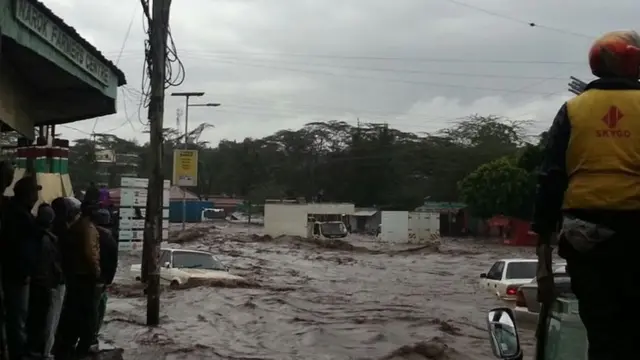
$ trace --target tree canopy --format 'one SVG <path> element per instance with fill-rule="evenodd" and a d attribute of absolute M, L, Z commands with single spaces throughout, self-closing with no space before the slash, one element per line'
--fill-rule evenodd
<path fill-rule="evenodd" d="M 199 139 L 206 127 L 195 129 L 189 135 L 189 149 L 199 149 L 199 185 L 193 191 L 201 196 L 220 194 L 240 196 L 258 203 L 266 198 L 304 198 L 314 200 L 354 202 L 357 206 L 375 206 L 385 209 L 411 209 L 422 204 L 426 198 L 432 201 L 467 201 L 474 212 L 482 216 L 513 212 L 519 205 L 510 199 L 526 187 L 531 187 L 531 175 L 538 163 L 537 146 L 528 143 L 526 133 L 527 123 L 493 116 L 472 115 L 432 134 L 404 132 L 386 124 L 362 124 L 357 127 L 341 121 L 312 122 L 297 130 L 282 130 L 260 139 L 247 138 L 242 141 L 223 140 L 215 147 Z M 107 134 L 98 134 L 92 139 L 79 139 L 73 143 L 70 158 L 70 173 L 75 186 L 85 187 L 97 170 L 95 155 L 96 149 L 111 149 L 117 154 L 136 154 L 138 161 L 137 176 L 146 177 L 150 172 L 149 146 Z M 167 179 L 171 177 L 173 149 L 181 145 L 183 138 L 177 130 L 169 128 L 165 130 L 164 167 Z M 117 187 L 122 170 L 115 164 L 109 170 L 109 186 Z M 497 196 L 499 190 L 508 190 Z"/>

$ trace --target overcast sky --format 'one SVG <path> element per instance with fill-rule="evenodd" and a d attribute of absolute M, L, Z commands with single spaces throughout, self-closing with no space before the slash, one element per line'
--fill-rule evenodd
<path fill-rule="evenodd" d="M 363 122 L 386 122 L 392 127 L 415 132 L 433 131 L 447 126 L 456 118 L 475 113 L 533 120 L 532 135 L 548 128 L 556 111 L 569 96 L 566 87 L 569 75 L 592 79 L 585 58 L 594 37 L 606 31 L 632 28 L 637 22 L 640 5 L 636 0 L 615 0 L 611 3 L 598 0 L 530 1 L 500 0 L 174 0 L 171 15 L 173 37 L 186 71 L 186 79 L 182 85 L 168 91 L 203 91 L 207 94 L 197 101 L 223 103 L 220 108 L 190 108 L 190 128 L 204 122 L 216 125 L 202 136 L 216 145 L 219 140 L 266 136 L 280 129 L 298 128 L 311 121 L 340 120 L 355 124 L 358 118 Z M 144 32 L 140 2 L 135 0 L 88 1 L 84 0 L 44 0 L 46 4 L 124 70 L 129 84 L 120 90 L 117 115 L 72 124 L 60 130 L 69 139 L 85 137 L 92 132 L 110 132 L 119 136 L 146 141 L 148 135 L 140 133 L 146 118 L 146 109 L 139 111 Z M 182 99 L 167 97 L 165 125 L 176 126 L 176 110 L 184 106 Z"/>

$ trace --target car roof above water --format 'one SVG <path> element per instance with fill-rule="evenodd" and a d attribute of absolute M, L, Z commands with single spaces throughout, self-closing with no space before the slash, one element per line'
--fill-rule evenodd
<path fill-rule="evenodd" d="M 171 248 L 161 248 L 161 251 L 178 252 L 192 253 L 197 254 L 201 254 L 212 255 L 211 253 L 204 251 L 187 249 Z"/>
<path fill-rule="evenodd" d="M 509 258 L 507 259 L 500 259 L 495 262 L 502 261 L 506 263 L 521 262 L 538 262 L 538 260 L 537 259 L 533 259 L 515 258 Z"/>

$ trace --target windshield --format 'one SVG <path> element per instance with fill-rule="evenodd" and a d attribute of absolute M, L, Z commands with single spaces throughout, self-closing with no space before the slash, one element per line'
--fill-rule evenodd
<path fill-rule="evenodd" d="M 334 223 L 323 223 L 319 226 L 321 226 L 321 230 L 323 235 L 343 235 L 347 233 L 347 230 L 345 225 L 341 222 L 336 222 Z"/>
<path fill-rule="evenodd" d="M 221 263 L 211 255 L 202 253 L 178 252 L 173 252 L 173 267 L 176 268 L 204 269 L 213 270 L 219 270 L 224 271 L 226 270 L 222 263 Z"/>
<path fill-rule="evenodd" d="M 510 262 L 507 267 L 506 274 L 506 279 L 531 279 L 535 278 L 536 274 L 537 266 L 537 262 Z"/>

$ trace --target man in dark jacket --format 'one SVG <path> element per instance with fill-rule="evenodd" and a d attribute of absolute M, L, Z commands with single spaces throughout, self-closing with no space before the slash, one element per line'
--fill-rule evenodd
<path fill-rule="evenodd" d="M 35 219 L 31 212 L 38 199 L 41 187 L 33 177 L 27 176 L 19 180 L 14 187 L 14 194 L 3 214 L 0 235 L 0 258 L 2 265 L 2 276 L 6 314 L 6 327 L 8 347 L 10 359 L 21 359 L 25 354 L 27 337 L 26 328 L 29 300 L 29 284 L 37 259 L 37 246 L 40 234 Z"/>
<path fill-rule="evenodd" d="M 42 203 L 38 209 L 36 221 L 41 233 L 37 262 L 30 283 L 30 298 L 28 322 L 28 339 L 27 344 L 29 356 L 34 359 L 52 359 L 51 353 L 61 311 L 65 289 L 63 279 L 61 254 L 58 247 L 57 238 L 51 231 L 55 216 L 54 210 L 47 204 Z"/>
<path fill-rule="evenodd" d="M 80 356 L 89 352 L 94 338 L 97 319 L 97 285 L 100 279 L 100 264 L 99 233 L 91 219 L 95 204 L 83 204 L 81 214 L 70 225 L 65 239 L 59 239 L 63 258 L 63 268 L 66 281 L 66 297 L 56 337 L 55 351 L 56 357 L 65 358 L 76 355 Z"/>
<path fill-rule="evenodd" d="M 3 195 L 7 187 L 12 184 L 14 177 L 14 167 L 9 161 L 0 161 L 0 219 L 9 201 L 9 198 Z M 5 328 L 5 315 L 6 313 L 5 308 L 4 295 L 2 283 L 2 273 L 1 258 L 0 260 L 0 360 L 8 360 L 7 338 Z"/>
<path fill-rule="evenodd" d="M 83 200 L 83 203 L 90 204 L 99 204 L 100 198 L 100 192 L 98 188 L 96 186 L 94 182 L 91 182 L 88 188 L 86 189 Z"/>
<path fill-rule="evenodd" d="M 100 257 L 101 277 L 98 286 L 99 299 L 97 313 L 97 323 L 94 344 L 97 345 L 99 331 L 102 325 L 106 310 L 107 300 L 107 287 L 112 284 L 114 278 L 117 270 L 118 260 L 118 247 L 116 241 L 113 236 L 110 228 L 112 223 L 109 211 L 105 209 L 101 209 L 95 212 L 93 220 L 99 233 L 100 249 Z"/>
<path fill-rule="evenodd" d="M 532 229 L 540 237 L 537 251 L 539 260 L 537 278 L 540 302 L 549 307 L 554 296 L 554 290 L 551 255 L 551 236 L 561 223 L 558 254 L 566 260 L 572 290 L 578 301 L 580 317 L 587 331 L 589 360 L 629 359 L 638 358 L 636 342 L 638 331 L 634 326 L 640 319 L 638 312 L 629 309 L 629 304 L 640 302 L 640 294 L 634 291 L 620 291 L 636 283 L 640 277 L 640 268 L 637 264 L 640 242 L 638 238 L 638 222 L 640 218 L 640 83 L 640 35 L 632 31 L 619 31 L 606 34 L 594 43 L 589 54 L 589 62 L 593 74 L 599 78 L 588 85 L 583 93 L 565 103 L 556 116 L 550 130 L 539 180 Z"/>

